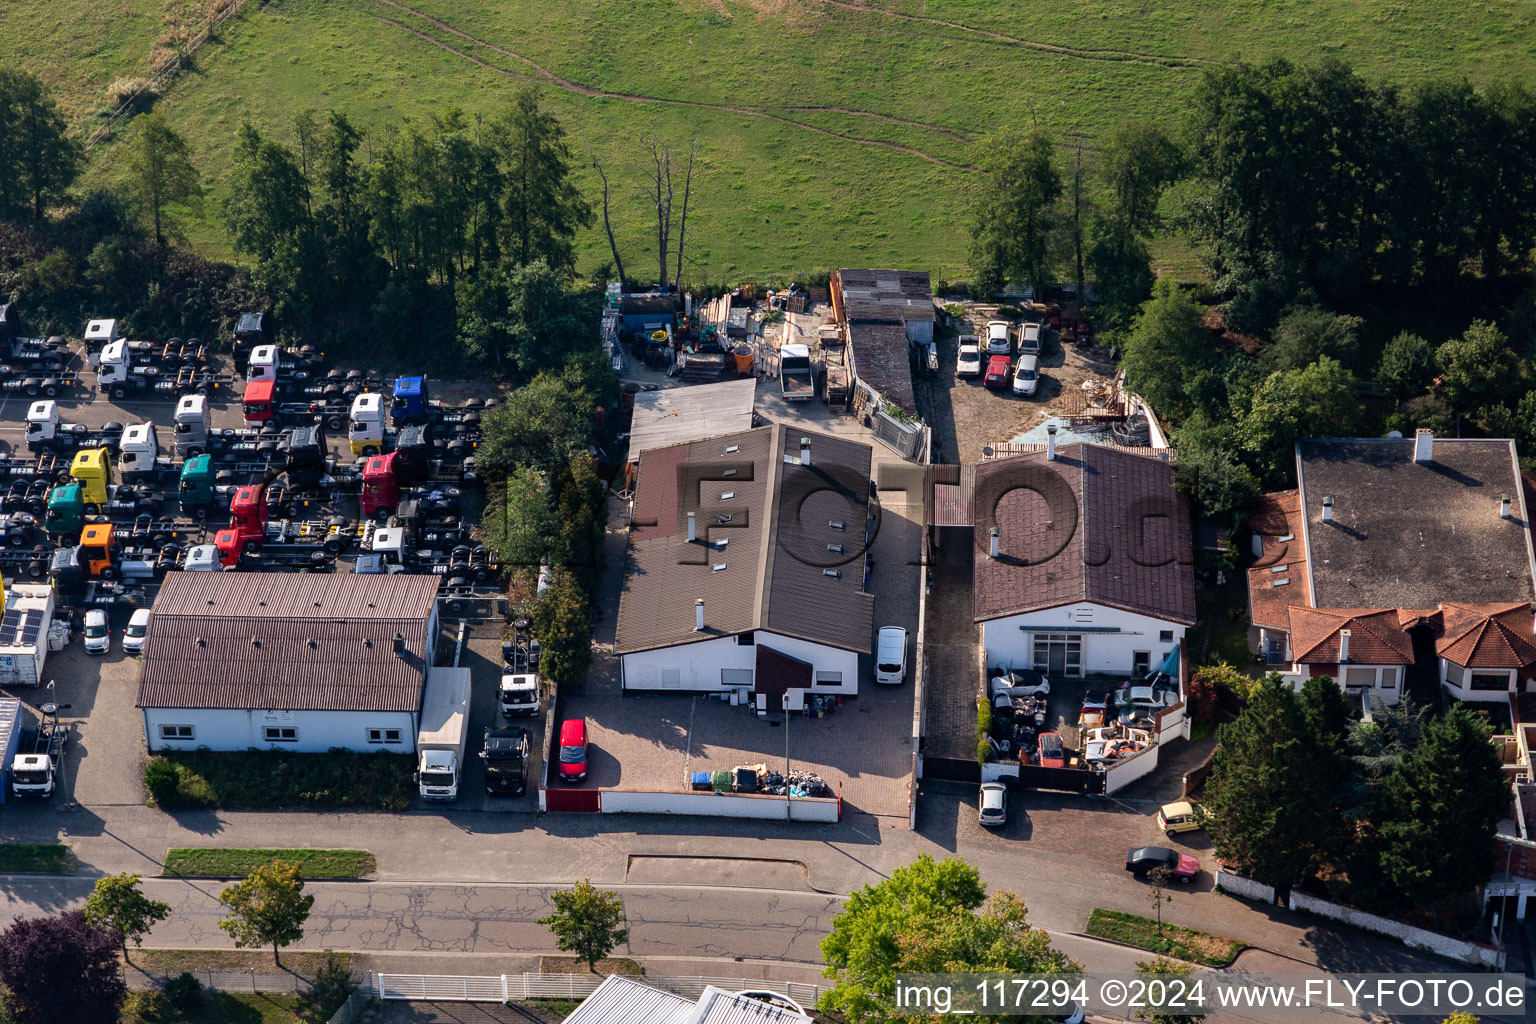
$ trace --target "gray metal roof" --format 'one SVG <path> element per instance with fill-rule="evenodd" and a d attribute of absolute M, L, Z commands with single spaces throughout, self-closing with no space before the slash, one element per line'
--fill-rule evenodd
<path fill-rule="evenodd" d="M 872 451 L 867 445 L 775 425 L 643 453 L 640 459 L 625 584 L 619 610 L 616 649 L 620 654 L 672 646 L 760 629 L 860 652 L 870 651 L 874 599 L 863 591 L 862 564 Z M 809 467 L 800 463 L 800 437 L 809 437 L 813 456 Z M 705 630 L 696 631 L 695 600 L 705 601 Z M 696 541 L 687 540 L 687 513 L 695 512 Z"/>
<path fill-rule="evenodd" d="M 917 413 L 909 352 L 909 344 L 905 329 L 901 324 L 854 322 L 849 324 L 849 338 L 853 371 L 856 377 L 906 412 L 913 415 Z"/>
<path fill-rule="evenodd" d="M 629 446 L 628 462 L 636 462 L 643 451 L 751 429 L 756 380 L 748 379 L 663 389 L 638 394 L 635 399 Z"/>
<path fill-rule="evenodd" d="M 685 1024 L 696 1008 L 696 1002 L 675 994 L 620 975 L 610 975 L 565 1020 L 565 1024 Z"/>
<path fill-rule="evenodd" d="M 936 321 L 929 274 L 925 272 L 859 269 L 841 269 L 837 271 L 846 317 L 850 322 L 863 319 L 893 322 Z"/>
<path fill-rule="evenodd" d="M 138 707 L 388 711 L 414 711 L 420 708 L 423 674 L 431 654 L 426 630 L 436 598 L 436 579 L 422 576 L 287 575 L 251 573 L 170 573 L 153 606 L 153 623 L 141 661 Z M 392 638 L 398 633 L 406 639 L 402 657 L 395 656 Z"/>

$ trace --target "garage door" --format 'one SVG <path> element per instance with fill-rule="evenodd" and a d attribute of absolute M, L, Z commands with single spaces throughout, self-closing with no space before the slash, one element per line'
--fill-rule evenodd
<path fill-rule="evenodd" d="M 546 792 L 546 806 L 550 812 L 584 812 L 595 813 L 601 810 L 601 791 L 597 789 L 583 789 L 549 788 Z"/>

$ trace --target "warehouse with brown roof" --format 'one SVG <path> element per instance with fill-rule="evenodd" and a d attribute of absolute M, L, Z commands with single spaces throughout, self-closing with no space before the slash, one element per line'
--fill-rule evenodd
<path fill-rule="evenodd" d="M 640 456 L 624 588 L 621 597 L 616 638 L 624 690 L 676 692 L 740 691 L 764 710 L 801 709 L 808 694 L 857 694 L 860 654 L 871 651 L 874 597 L 865 590 L 865 548 L 877 521 L 870 497 L 871 448 L 861 443 L 774 425 L 644 452 Z"/>
<path fill-rule="evenodd" d="M 149 749 L 243 750 L 253 748 L 322 752 L 332 748 L 412 752 L 437 630 L 437 579 L 427 576 L 177 572 L 168 575 L 156 598 L 141 663 L 138 699 Z"/>

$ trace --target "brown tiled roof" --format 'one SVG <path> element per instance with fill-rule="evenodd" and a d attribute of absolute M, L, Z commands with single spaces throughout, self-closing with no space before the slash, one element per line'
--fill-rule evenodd
<path fill-rule="evenodd" d="M 837 274 L 846 316 L 850 321 L 864 319 L 890 322 L 913 321 L 932 321 L 936 319 L 929 272 L 857 269 L 839 269 Z"/>
<path fill-rule="evenodd" d="M 420 707 L 423 675 L 430 652 L 421 647 L 438 590 L 434 577 L 237 573 L 170 573 L 153 604 L 153 626 L 143 654 L 137 707 L 309 710 L 412 711 Z M 391 640 L 397 632 L 406 637 L 406 657 L 396 658 Z"/>
<path fill-rule="evenodd" d="M 646 452 L 640 458 L 626 576 L 617 625 L 616 651 L 627 654 L 761 629 L 863 653 L 872 649 L 873 597 L 863 591 L 862 556 L 872 454 L 869 446 L 824 434 L 810 434 L 776 425 Z M 811 437 L 812 465 L 800 465 L 800 437 Z M 695 601 L 704 600 L 706 629 L 695 632 Z M 687 512 L 696 512 L 697 542 L 687 541 Z"/>
<path fill-rule="evenodd" d="M 1340 630 L 1350 629 L 1349 663 L 1368 665 L 1408 665 L 1414 662 L 1411 638 L 1402 627 L 1395 609 L 1313 609 L 1292 606 L 1290 610 L 1290 640 L 1295 662 L 1309 664 L 1338 664 L 1340 652 Z"/>
<path fill-rule="evenodd" d="M 899 324 L 873 323 L 852 323 L 849 328 L 852 367 L 856 378 L 880 393 L 884 399 L 895 404 L 909 414 L 916 415 L 916 405 L 911 373 L 908 339 L 904 328 Z"/>
<path fill-rule="evenodd" d="M 1191 542 L 1186 501 L 1175 487 L 1172 467 L 1165 462 L 1102 445 L 1074 444 L 1058 447 L 1055 462 L 1040 452 L 983 463 L 976 468 L 974 519 L 974 618 L 981 621 L 1085 601 L 1191 625 L 1195 616 Z M 990 558 L 990 527 L 998 525 L 1000 558 Z"/>
<path fill-rule="evenodd" d="M 1262 552 L 1247 573 L 1252 622 L 1268 629 L 1288 630 L 1291 606 L 1309 607 L 1310 603 L 1308 589 L 1308 569 L 1300 519 L 1298 493 L 1294 490 L 1264 494 L 1257 508 L 1248 520 L 1249 529 L 1261 540 Z"/>
<path fill-rule="evenodd" d="M 1444 607 L 1444 632 L 1436 642 L 1437 653 L 1448 660 L 1464 667 L 1493 668 L 1524 668 L 1536 663 L 1536 638 L 1533 634 L 1533 609 L 1530 603 L 1487 605 L 1447 603 Z"/>

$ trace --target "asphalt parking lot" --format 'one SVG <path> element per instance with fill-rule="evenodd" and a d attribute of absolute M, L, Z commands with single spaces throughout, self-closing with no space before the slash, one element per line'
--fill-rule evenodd
<path fill-rule="evenodd" d="M 622 694 L 611 646 L 622 575 L 624 535 L 622 520 L 610 520 L 608 574 L 598 600 L 597 657 L 585 681 L 561 692 L 560 719 L 586 717 L 589 730 L 589 776 L 581 787 L 673 791 L 687 788 L 688 773 L 762 763 L 772 770 L 783 770 L 787 757 L 792 768 L 815 772 L 836 792 L 841 784 L 845 819 L 852 815 L 870 816 L 883 826 L 906 827 L 910 815 L 914 688 L 911 673 L 900 687 L 874 686 L 870 657 L 861 658 L 861 692 L 824 717 L 793 715 L 786 727 L 780 714 L 761 719 L 752 710 L 705 697 Z M 873 578 L 876 626 L 900 625 L 916 636 L 922 510 L 893 503 L 901 497 L 881 493 L 885 516 L 873 550 L 877 570 Z M 757 410 L 766 419 L 871 442 L 876 460 L 901 461 L 851 417 L 832 414 L 821 401 L 789 405 L 778 396 L 776 380 L 759 384 Z"/>
<path fill-rule="evenodd" d="M 423 809 L 446 808 L 502 813 L 537 812 L 538 766 L 542 763 L 543 735 L 546 707 L 537 717 L 508 720 L 500 715 L 497 696 L 501 667 L 499 623 L 486 623 L 475 628 L 466 644 L 460 664 L 471 669 L 471 703 L 466 762 L 458 800 L 450 804 L 417 800 L 416 806 Z M 508 724 L 525 728 L 530 732 L 530 754 L 528 764 L 528 788 L 521 797 L 488 796 L 484 789 L 485 764 L 477 753 L 483 748 L 485 729 Z"/>

